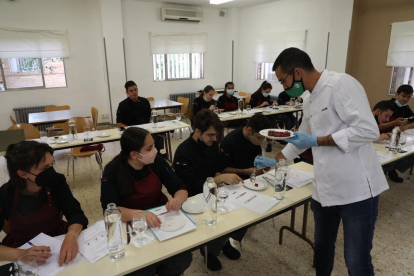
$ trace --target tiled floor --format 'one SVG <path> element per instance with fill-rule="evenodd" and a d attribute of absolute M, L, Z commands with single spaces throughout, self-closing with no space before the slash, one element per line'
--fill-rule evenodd
<path fill-rule="evenodd" d="M 312 251 L 309 245 L 289 232 L 285 232 L 283 245 L 278 245 L 278 231 L 282 225 L 290 225 L 290 212 L 274 218 L 275 228 L 270 220 L 250 228 L 242 245 L 242 258 L 236 261 L 231 261 L 222 255 L 218 256 L 224 266 L 220 272 L 210 272 L 205 267 L 199 252 L 193 252 L 193 262 L 190 268 L 186 271 L 186 275 L 235 275 L 239 276 L 250 275 L 282 275 L 286 276 L 303 275 L 314 275 L 315 273 L 312 267 Z M 377 222 L 372 253 L 376 275 L 414 275 L 414 222 L 414 179 L 407 179 L 407 174 L 403 175 L 405 180 L 401 185 L 389 181 L 390 189 L 381 195 L 379 215 Z M 90 224 L 102 219 L 102 210 L 99 198 L 100 188 L 99 170 L 95 160 L 92 156 L 91 158 L 77 159 L 75 163 L 76 173 L 76 182 L 74 186 L 71 173 L 68 177 L 68 181 L 75 196 L 80 202 Z M 342 230 L 339 230 L 334 270 L 332 275 L 348 275 L 343 255 L 343 237 Z M 103 156 L 104 164 L 108 163 L 120 150 L 119 142 L 105 144 L 106 150 Z M 66 173 L 67 157 L 66 150 L 55 152 L 56 166 L 57 172 Z M 179 139 L 179 133 L 175 132 L 172 142 L 173 151 L 185 139 L 190 135 L 186 129 L 183 133 L 183 139 Z M 0 158 L 0 183 L 6 182 L 8 177 L 4 158 Z M 313 213 L 309 212 L 308 226 L 307 230 L 308 236 L 312 241 L 314 232 Z M 297 212 L 296 229 L 302 229 L 300 219 L 303 213 L 301 207 Z M 274 144 L 271 156 L 275 155 L 283 147 L 279 144 Z M 1 232 L 0 239 L 5 235 Z M 237 248 L 239 244 L 234 244 Z"/>

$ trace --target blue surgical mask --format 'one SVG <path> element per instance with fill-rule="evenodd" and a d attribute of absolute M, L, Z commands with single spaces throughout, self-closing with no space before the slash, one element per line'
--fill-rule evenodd
<path fill-rule="evenodd" d="M 203 97 L 203 98 L 205 102 L 209 102 L 209 100 L 205 97 Z"/>
<path fill-rule="evenodd" d="M 268 97 L 269 95 L 269 93 L 266 93 L 262 92 L 262 94 L 264 97 Z"/>
<path fill-rule="evenodd" d="M 396 103 L 398 107 L 403 107 L 409 105 L 407 104 L 402 104 L 396 99 L 395 103 Z"/>
<path fill-rule="evenodd" d="M 233 95 L 235 92 L 235 90 L 231 89 L 229 90 L 227 90 L 227 92 L 229 95 Z"/>

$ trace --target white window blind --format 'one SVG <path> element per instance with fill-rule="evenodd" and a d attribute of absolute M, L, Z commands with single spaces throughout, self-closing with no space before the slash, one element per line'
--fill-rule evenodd
<path fill-rule="evenodd" d="M 304 50 L 306 41 L 306 30 L 301 30 L 299 31 L 291 31 L 281 32 L 266 34 L 261 34 L 256 37 L 255 42 L 255 62 L 269 63 L 273 63 L 278 55 L 285 49 L 291 47 L 295 47 Z"/>
<path fill-rule="evenodd" d="M 389 46 L 386 66 L 399 67 L 414 67 L 414 21 L 408 21 L 406 22 L 392 23 L 392 27 Z"/>
<path fill-rule="evenodd" d="M 206 53 L 207 33 L 158 33 L 150 32 L 151 44 L 151 54 L 173 54 Z"/>
<path fill-rule="evenodd" d="M 69 48 L 65 31 L 47 30 L 20 29 L 14 28 L 0 27 L 0 58 L 41 58 L 64 57 L 69 57 Z"/>

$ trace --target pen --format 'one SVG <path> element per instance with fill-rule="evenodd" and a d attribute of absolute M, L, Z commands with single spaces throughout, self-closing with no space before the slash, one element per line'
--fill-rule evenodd
<path fill-rule="evenodd" d="M 29 242 L 27 243 L 33 247 L 37 246 L 35 245 L 29 241 Z M 49 252 L 42 250 L 40 250 L 40 251 L 40 252 L 47 253 Z"/>
<path fill-rule="evenodd" d="M 245 192 L 241 194 L 237 197 L 235 198 L 237 199 L 246 194 L 246 192 Z"/>

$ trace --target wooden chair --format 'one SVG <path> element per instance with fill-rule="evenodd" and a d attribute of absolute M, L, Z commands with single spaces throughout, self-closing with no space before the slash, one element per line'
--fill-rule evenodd
<path fill-rule="evenodd" d="M 13 125 L 16 125 L 17 123 L 11 115 L 10 118 L 10 119 Z"/>
<path fill-rule="evenodd" d="M 184 104 L 180 106 L 181 115 L 182 120 L 183 118 L 186 119 L 187 124 L 188 123 L 191 124 L 191 122 L 189 123 L 188 120 L 187 112 L 190 99 L 188 98 L 182 97 L 178 97 L 177 100 L 177 102 Z M 182 129 L 180 129 L 180 139 L 182 139 Z"/>
<path fill-rule="evenodd" d="M 70 106 L 69 105 L 66 105 L 62 106 L 49 106 L 44 108 L 44 111 L 47 112 L 55 111 L 66 110 L 70 110 Z M 51 127 L 47 128 L 47 131 L 62 131 L 62 128 L 64 123 L 57 123 L 53 124 L 53 127 Z"/>
<path fill-rule="evenodd" d="M 91 109 L 92 118 L 95 131 L 97 127 L 98 115 L 98 109 L 97 109 L 93 107 Z"/>
<path fill-rule="evenodd" d="M 102 175 L 103 170 L 102 163 L 102 159 L 101 152 L 98 150 L 85 151 L 81 151 L 82 147 L 75 147 L 67 154 L 72 157 L 72 164 L 73 182 L 74 186 L 75 184 L 75 159 L 79 157 L 80 158 L 86 158 L 95 155 L 96 160 L 99 166 Z M 83 117 L 75 117 L 71 119 L 75 119 L 76 125 L 77 133 L 83 133 L 84 131 L 84 126 L 89 126 L 92 131 L 94 124 L 91 120 Z M 69 134 L 69 126 L 68 121 L 64 123 L 63 127 L 63 131 L 67 134 Z M 67 175 L 69 175 L 69 164 L 70 158 L 68 158 L 67 169 Z"/>
<path fill-rule="evenodd" d="M 12 126 L 8 128 L 8 130 L 23 129 L 24 131 L 25 139 L 36 139 L 40 138 L 40 133 L 38 129 L 34 126 L 30 124 L 22 123 L 21 124 L 17 124 Z"/>
<path fill-rule="evenodd" d="M 147 101 L 154 101 L 154 97 L 149 97 L 145 99 L 149 100 Z"/>
<path fill-rule="evenodd" d="M 245 96 L 248 98 L 244 98 L 244 108 L 247 108 L 247 106 L 250 102 L 252 93 L 241 92 L 237 93 L 241 96 Z"/>

